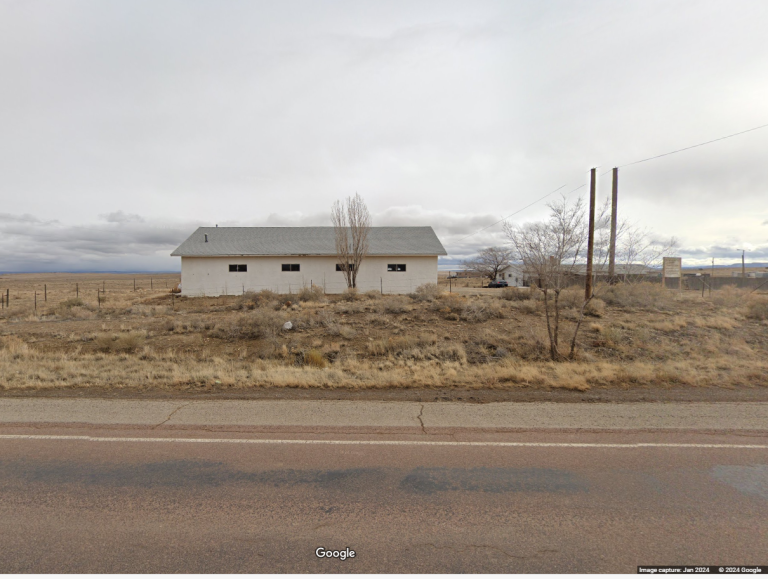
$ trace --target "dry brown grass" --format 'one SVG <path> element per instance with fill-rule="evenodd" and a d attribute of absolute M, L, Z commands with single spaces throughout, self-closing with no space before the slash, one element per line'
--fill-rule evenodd
<path fill-rule="evenodd" d="M 413 296 L 382 296 L 378 293 L 320 296 L 316 290 L 283 296 L 268 292 L 216 298 L 175 298 L 164 291 L 132 291 L 132 279 L 123 292 L 107 287 L 108 299 L 100 309 L 82 296 L 79 301 L 49 285 L 47 302 L 35 313 L 30 302 L 11 299 L 11 309 L 0 311 L 0 389 L 79 387 L 191 389 L 273 386 L 373 388 L 446 387 L 485 388 L 624 388 L 636 385 L 683 385 L 693 387 L 720 385 L 768 385 L 768 342 L 766 338 L 767 296 L 727 291 L 724 295 L 714 292 L 711 300 L 646 285 L 606 288 L 587 313 L 601 319 L 585 323 L 576 361 L 554 365 L 547 361 L 546 329 L 540 298 L 528 290 L 505 290 L 482 296 L 462 296 L 421 287 Z M 575 307 L 565 309 L 563 323 L 568 334 L 579 316 Z M 567 290 L 564 304 L 578 304 L 580 292 Z M 291 321 L 295 329 L 283 331 L 284 322 Z M 90 282 L 78 282 L 91 293 Z"/>

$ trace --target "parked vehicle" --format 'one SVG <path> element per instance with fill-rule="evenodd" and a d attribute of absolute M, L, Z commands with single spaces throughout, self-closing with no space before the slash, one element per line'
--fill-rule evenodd
<path fill-rule="evenodd" d="M 501 288 L 508 287 L 508 282 L 504 280 L 495 280 L 490 282 L 487 286 L 489 288 Z"/>

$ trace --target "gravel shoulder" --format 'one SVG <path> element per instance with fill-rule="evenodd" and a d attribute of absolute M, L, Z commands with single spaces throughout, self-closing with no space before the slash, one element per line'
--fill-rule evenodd
<path fill-rule="evenodd" d="M 7 398 L 91 398 L 114 399 L 185 400 L 337 400 L 430 402 L 444 401 L 475 403 L 510 402 L 614 403 L 637 402 L 768 402 L 768 388 L 759 386 L 751 387 L 645 387 L 598 389 L 583 392 L 560 389 L 519 388 L 515 390 L 450 388 L 350 389 L 339 388 L 329 389 L 280 387 L 237 389 L 220 389 L 208 388 L 173 391 L 149 387 L 144 389 L 84 387 L 49 390 L 16 390 L 0 391 L 0 400 Z"/>

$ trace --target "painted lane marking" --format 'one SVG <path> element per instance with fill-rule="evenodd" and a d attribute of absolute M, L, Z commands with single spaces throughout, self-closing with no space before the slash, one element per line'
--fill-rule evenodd
<path fill-rule="evenodd" d="M 0 440 L 45 440 L 68 441 L 103 442 L 171 443 L 213 443 L 236 444 L 294 444 L 317 445 L 378 445 L 401 446 L 474 446 L 505 447 L 553 447 L 576 448 L 680 448 L 725 449 L 768 449 L 768 445 L 710 444 L 686 443 L 568 443 L 546 442 L 478 442 L 444 441 L 342 440 L 271 439 L 172 438 L 106 437 L 97 437 L 78 435 L 0 435 Z"/>

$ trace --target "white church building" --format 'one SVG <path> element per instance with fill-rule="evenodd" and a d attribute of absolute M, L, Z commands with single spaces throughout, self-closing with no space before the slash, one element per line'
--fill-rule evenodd
<path fill-rule="evenodd" d="M 192 296 L 232 295 L 267 289 L 280 293 L 291 293 L 311 285 L 323 287 L 326 293 L 342 293 L 347 287 L 344 275 L 336 257 L 334 227 L 200 227 L 170 255 L 181 257 L 181 295 Z M 379 290 L 386 294 L 408 294 L 424 283 L 437 283 L 437 257 L 447 253 L 431 227 L 371 227 L 368 235 L 369 251 L 360 266 L 356 284 L 359 291 Z"/>

